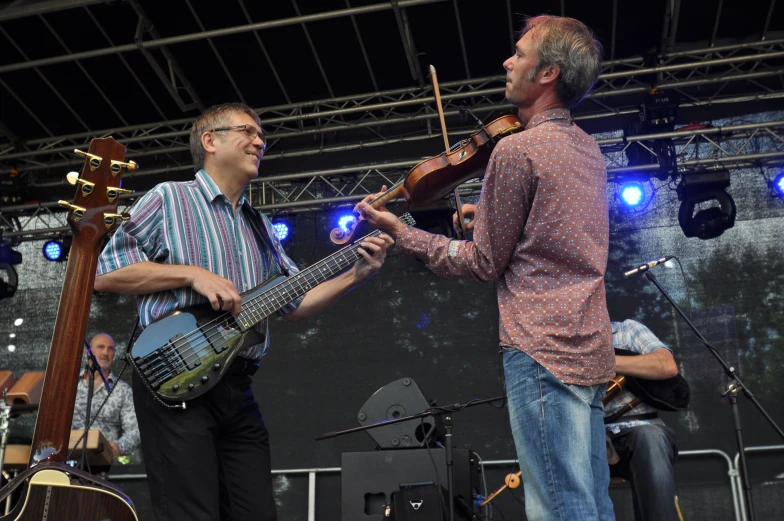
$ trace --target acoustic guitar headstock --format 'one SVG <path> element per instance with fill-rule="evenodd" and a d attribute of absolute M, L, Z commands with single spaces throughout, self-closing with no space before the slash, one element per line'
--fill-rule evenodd
<path fill-rule="evenodd" d="M 88 242 L 97 242 L 122 221 L 128 219 L 127 215 L 117 213 L 119 195 L 133 191 L 121 188 L 123 170 L 136 170 L 139 166 L 133 161 L 125 161 L 126 148 L 112 138 L 93 138 L 87 153 L 75 148 L 74 153 L 86 159 L 81 174 L 72 172 L 67 175 L 68 182 L 77 188 L 72 202 L 61 200 L 59 204 L 70 209 L 68 221 L 73 230 L 74 236 L 80 236 Z"/>

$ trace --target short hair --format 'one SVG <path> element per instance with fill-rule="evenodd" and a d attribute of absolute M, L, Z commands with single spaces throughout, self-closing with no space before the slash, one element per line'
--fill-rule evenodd
<path fill-rule="evenodd" d="M 533 81 L 542 68 L 550 65 L 559 67 L 560 75 L 556 88 L 556 93 L 560 100 L 570 108 L 576 106 L 591 89 L 597 80 L 601 70 L 602 47 L 591 30 L 583 23 L 573 18 L 543 15 L 526 19 L 525 25 L 521 33 L 521 37 L 530 32 L 537 55 L 538 62 L 536 67 L 530 74 L 529 81 Z"/>
<path fill-rule="evenodd" d="M 105 336 L 110 339 L 112 343 L 115 347 L 116 349 L 116 343 L 113 337 L 107 333 L 101 332 L 94 334 L 89 340 L 88 343 L 91 346 L 96 337 L 101 336 Z"/>
<path fill-rule="evenodd" d="M 190 134 L 189 143 L 194 165 L 194 170 L 197 171 L 204 167 L 205 157 L 205 151 L 201 141 L 201 137 L 205 131 L 220 127 L 229 125 L 231 116 L 235 114 L 242 113 L 249 115 L 261 128 L 261 124 L 260 119 L 257 113 L 247 105 L 240 103 L 227 103 L 213 106 L 209 108 L 195 120 L 191 129 Z"/>

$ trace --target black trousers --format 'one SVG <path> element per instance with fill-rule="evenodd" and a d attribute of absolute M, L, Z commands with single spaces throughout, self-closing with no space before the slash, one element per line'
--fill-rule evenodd
<path fill-rule="evenodd" d="M 250 386 L 251 378 L 246 375 L 227 375 L 216 387 L 203 396 L 187 402 L 186 410 L 167 408 L 155 401 L 138 376 L 133 379 L 133 393 L 153 508 L 157 521 L 273 521 L 277 519 L 272 487 L 269 436 Z"/>
<path fill-rule="evenodd" d="M 633 503 L 636 521 L 678 521 L 674 500 L 675 488 L 673 464 L 678 454 L 677 438 L 673 430 L 665 425 L 648 424 L 623 430 L 612 437 L 612 442 L 621 460 L 616 467 L 619 474 L 630 481 L 632 488 Z"/>

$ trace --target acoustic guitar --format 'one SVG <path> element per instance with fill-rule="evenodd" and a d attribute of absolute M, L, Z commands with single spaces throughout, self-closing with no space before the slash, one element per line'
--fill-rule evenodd
<path fill-rule="evenodd" d="M 122 170 L 134 170 L 138 167 L 133 161 L 125 162 L 125 147 L 111 138 L 93 139 L 87 152 L 74 151 L 86 160 L 80 176 L 69 174 L 68 181 L 77 186 L 73 202 L 60 201 L 61 205 L 69 207 L 68 220 L 73 232 L 73 239 L 51 345 L 31 450 L 30 466 L 0 491 L 0 503 L 19 490 L 21 497 L 10 513 L 0 517 L 0 521 L 53 521 L 58 520 L 101 521 L 139 521 L 130 499 L 115 486 L 90 474 L 66 465 L 77 386 L 77 380 L 89 315 L 98 258 L 103 237 L 127 217 L 117 213 L 118 195 L 129 192 L 121 188 Z"/>

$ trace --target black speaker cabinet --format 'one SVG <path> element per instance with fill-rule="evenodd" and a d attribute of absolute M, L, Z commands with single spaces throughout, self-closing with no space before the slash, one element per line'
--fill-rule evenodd
<path fill-rule="evenodd" d="M 392 496 L 390 516 L 390 521 L 448 521 L 448 507 L 443 502 L 446 498 L 447 491 L 442 486 L 437 487 L 432 484 L 419 484 L 415 486 L 402 486 L 399 491 L 393 492 Z"/>
<path fill-rule="evenodd" d="M 423 483 L 436 483 L 447 489 L 447 477 L 444 448 L 430 449 L 433 460 L 429 457 L 427 449 L 414 449 L 342 453 L 341 492 L 342 521 L 383 521 L 384 506 L 391 501 L 392 493 L 400 489 L 402 484 Z M 478 485 L 480 468 L 476 459 L 469 449 L 453 449 L 455 495 L 469 507 L 473 508 L 472 498 L 479 493 Z"/>
<path fill-rule="evenodd" d="M 413 379 L 406 377 L 392 382 L 377 390 L 365 403 L 357 414 L 358 423 L 362 426 L 416 414 L 428 409 L 430 405 Z M 417 447 L 422 447 L 424 442 L 427 437 L 431 445 L 436 441 L 443 441 L 440 416 L 428 416 L 423 418 L 411 420 L 371 429 L 366 432 L 374 439 L 379 449 L 391 449 Z"/>

